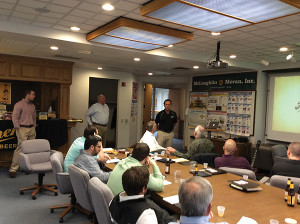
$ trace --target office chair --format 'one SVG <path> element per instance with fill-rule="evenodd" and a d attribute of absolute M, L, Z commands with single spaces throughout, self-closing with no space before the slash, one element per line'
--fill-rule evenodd
<path fill-rule="evenodd" d="M 208 166 L 214 168 L 215 166 L 214 161 L 216 157 L 219 157 L 219 155 L 215 153 L 198 153 L 200 154 L 193 155 L 190 160 L 192 161 L 196 161 L 199 164 L 208 163 Z"/>
<path fill-rule="evenodd" d="M 21 152 L 19 158 L 20 169 L 28 173 L 38 173 L 38 182 L 33 186 L 19 189 L 21 195 L 23 195 L 24 191 L 34 189 L 32 194 L 32 199 L 35 200 L 37 193 L 43 190 L 54 192 L 54 195 L 57 196 L 58 195 L 57 190 L 57 184 L 43 184 L 43 178 L 46 172 L 51 172 L 52 168 L 50 160 L 51 153 L 55 152 L 50 149 L 50 145 L 47 139 L 35 139 L 33 140 L 27 140 L 22 142 L 21 147 Z M 51 188 L 54 187 L 55 189 Z"/>
<path fill-rule="evenodd" d="M 300 178 L 287 176 L 277 175 L 273 175 L 270 179 L 270 185 L 273 186 L 280 188 L 285 189 L 287 185 L 287 181 L 290 177 L 292 182 L 293 180 L 295 192 L 297 192 L 300 184 Z"/>
<path fill-rule="evenodd" d="M 92 203 L 93 206 L 95 211 L 98 222 L 102 224 L 112 224 L 111 217 L 110 218 L 109 204 L 110 202 L 113 198 L 113 194 L 106 184 L 103 183 L 99 178 L 95 177 L 94 177 L 90 179 L 89 184 L 89 192 Z"/>
<path fill-rule="evenodd" d="M 234 174 L 240 176 L 247 175 L 249 179 L 257 181 L 256 176 L 254 172 L 248 169 L 233 168 L 227 167 L 220 167 L 218 168 L 226 171 L 226 172 Z"/>
<path fill-rule="evenodd" d="M 89 174 L 84 170 L 77 167 L 74 164 L 70 164 L 68 168 L 72 185 L 77 201 L 81 207 L 91 213 L 93 219 L 93 223 L 98 223 L 94 211 L 95 213 L 88 190 L 88 186 L 90 178 Z"/>
<path fill-rule="evenodd" d="M 61 194 L 69 194 L 71 198 L 71 200 L 70 204 L 59 205 L 50 207 L 51 213 L 53 213 L 54 209 L 65 208 L 67 208 L 60 214 L 59 218 L 60 216 L 59 222 L 62 223 L 63 221 L 63 217 L 67 214 L 68 214 L 70 210 L 75 211 L 75 208 L 76 209 L 88 215 L 92 214 L 91 213 L 86 211 L 86 210 L 81 208 L 79 204 L 76 203 L 76 199 L 71 182 L 70 178 L 69 173 L 65 173 L 63 172 L 64 166 L 64 161 L 63 156 L 61 152 L 56 152 L 51 155 L 50 160 L 59 190 Z"/>

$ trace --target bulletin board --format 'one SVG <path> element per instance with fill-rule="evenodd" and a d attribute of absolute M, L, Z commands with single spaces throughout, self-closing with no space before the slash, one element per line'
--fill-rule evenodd
<path fill-rule="evenodd" d="M 211 121 L 215 121 L 219 122 L 219 128 L 223 130 L 225 133 L 242 136 L 249 136 L 254 134 L 254 121 L 255 99 L 255 95 L 257 76 L 256 72 L 247 72 L 245 73 L 238 73 L 222 75 L 208 76 L 193 77 L 193 82 L 192 91 L 190 92 L 188 120 L 189 122 L 189 126 L 194 127 L 200 124 L 205 127 L 207 127 Z"/>

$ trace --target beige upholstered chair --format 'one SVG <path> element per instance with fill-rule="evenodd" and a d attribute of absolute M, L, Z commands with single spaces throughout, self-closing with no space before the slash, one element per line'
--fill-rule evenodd
<path fill-rule="evenodd" d="M 58 195 L 57 190 L 57 184 L 43 184 L 43 178 L 47 172 L 52 172 L 52 168 L 50 160 L 51 153 L 55 152 L 50 149 L 50 145 L 47 139 L 35 139 L 33 140 L 27 140 L 22 142 L 21 147 L 20 160 L 19 162 L 21 171 L 25 171 L 27 173 L 38 173 L 38 183 L 33 186 L 19 189 L 21 195 L 23 195 L 24 191 L 34 189 L 32 194 L 32 199 L 35 200 L 37 193 L 43 190 L 54 192 L 54 195 L 57 196 Z M 51 188 L 54 187 L 55 189 Z"/>
<path fill-rule="evenodd" d="M 98 223 L 105 224 L 112 224 L 111 217 L 110 219 L 109 204 L 110 202 L 113 198 L 113 194 L 106 184 L 103 183 L 99 178 L 95 177 L 94 177 L 90 179 L 89 184 L 89 190 L 90 196 L 96 215 L 98 222 Z"/>
<path fill-rule="evenodd" d="M 297 193 L 300 183 L 300 178 L 294 177 L 285 176 L 277 175 L 273 175 L 270 179 L 270 185 L 273 186 L 284 189 L 286 188 L 288 178 L 291 178 L 291 181 L 293 181 L 295 190 Z"/>
<path fill-rule="evenodd" d="M 249 179 L 257 181 L 256 180 L 256 176 L 254 172 L 248 169 L 233 168 L 227 167 L 220 167 L 219 169 L 225 170 L 226 172 L 234 174 L 240 176 L 247 175 Z"/>

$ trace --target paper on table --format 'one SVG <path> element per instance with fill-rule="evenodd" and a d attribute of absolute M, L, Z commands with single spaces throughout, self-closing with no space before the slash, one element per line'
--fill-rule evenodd
<path fill-rule="evenodd" d="M 157 160 L 159 160 L 163 158 L 161 157 L 158 156 L 151 158 L 156 161 Z"/>
<path fill-rule="evenodd" d="M 109 164 L 110 163 L 117 163 L 121 160 L 119 159 L 111 159 L 105 162 Z"/>
<path fill-rule="evenodd" d="M 257 224 L 257 222 L 253 219 L 243 216 L 239 221 L 237 224 Z"/>
<path fill-rule="evenodd" d="M 106 152 L 113 152 L 115 150 L 112 148 L 103 148 L 103 151 Z"/>
<path fill-rule="evenodd" d="M 177 163 L 180 162 L 184 162 L 189 161 L 189 160 L 182 158 L 175 158 L 177 159 L 172 159 L 173 161 Z"/>
<path fill-rule="evenodd" d="M 178 195 L 173 195 L 175 196 L 171 196 L 163 198 L 163 200 L 164 200 L 170 203 L 170 204 L 174 204 L 179 203 L 179 199 Z"/>
<path fill-rule="evenodd" d="M 168 185 L 172 184 L 172 182 L 165 180 L 164 179 L 163 185 Z"/>

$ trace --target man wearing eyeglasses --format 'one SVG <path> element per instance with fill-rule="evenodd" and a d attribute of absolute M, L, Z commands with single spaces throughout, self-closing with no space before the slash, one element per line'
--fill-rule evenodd
<path fill-rule="evenodd" d="M 107 183 L 109 177 L 111 172 L 105 172 L 102 170 L 100 168 L 97 161 L 93 156 L 95 156 L 99 154 L 102 149 L 102 140 L 100 136 L 96 135 L 92 136 L 89 136 L 85 141 L 84 146 L 84 150 L 82 149 L 77 157 L 74 162 L 74 165 L 88 172 L 91 177 L 98 177 L 102 182 Z"/>

